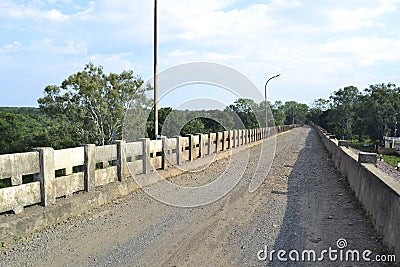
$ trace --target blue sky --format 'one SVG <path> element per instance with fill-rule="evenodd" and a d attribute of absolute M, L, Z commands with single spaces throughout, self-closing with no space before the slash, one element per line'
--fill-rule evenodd
<path fill-rule="evenodd" d="M 263 92 L 264 82 L 269 77 L 281 72 L 282 76 L 270 82 L 268 100 L 294 100 L 308 104 L 317 98 L 328 98 L 331 92 L 352 84 L 362 89 L 370 84 L 392 82 L 400 86 L 400 0 L 355 0 L 351 1 L 337 0 L 314 1 L 296 0 L 186 0 L 159 0 L 159 71 L 184 63 L 202 61 L 222 64 L 235 69 L 245 75 Z M 69 75 L 81 70 L 88 61 L 103 66 L 106 72 L 118 72 L 131 69 L 145 80 L 151 79 L 153 57 L 152 38 L 153 1 L 125 0 L 105 0 L 87 1 L 65 0 L 1 0 L 0 7 L 0 106 L 37 106 L 37 98 L 42 97 L 45 85 L 59 85 Z M 176 106 L 186 101 L 175 96 L 164 105 Z M 219 90 L 214 97 L 226 102 L 233 101 L 232 97 L 222 96 Z M 186 96 L 203 97 L 192 92 L 197 89 L 187 87 Z M 213 94 L 210 90 L 203 90 L 205 95 Z"/>

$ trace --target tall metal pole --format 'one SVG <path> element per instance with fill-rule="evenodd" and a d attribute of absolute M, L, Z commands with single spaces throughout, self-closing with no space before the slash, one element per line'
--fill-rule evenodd
<path fill-rule="evenodd" d="M 157 138 L 159 132 L 158 125 L 158 75 L 157 56 L 158 56 L 157 49 L 157 0 L 155 0 L 154 3 L 154 74 L 153 72 L 154 80 L 154 137 Z"/>
<path fill-rule="evenodd" d="M 279 75 L 276 75 L 268 79 L 265 84 L 265 106 L 266 112 L 265 110 L 266 114 L 266 128 L 268 128 L 268 114 L 267 99 L 267 85 L 269 81 L 280 76 L 282 74 L 277 74 Z"/>

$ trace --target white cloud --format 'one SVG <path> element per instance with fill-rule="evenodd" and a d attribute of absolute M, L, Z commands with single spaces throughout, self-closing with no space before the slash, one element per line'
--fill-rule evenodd
<path fill-rule="evenodd" d="M 69 16 L 64 14 L 60 11 L 55 9 L 47 10 L 41 10 L 35 6 L 29 5 L 20 5 L 13 3 L 7 2 L 0 5 L 0 12 L 3 16 L 8 17 L 14 19 L 24 19 L 29 20 L 34 19 L 32 20 L 42 19 L 61 22 L 68 20 Z"/>
<path fill-rule="evenodd" d="M 262 88 L 268 74 L 282 73 L 282 77 L 273 84 L 279 89 L 275 97 L 285 100 L 288 96 L 292 99 L 309 97 L 318 90 L 328 92 L 354 79 L 355 83 L 363 79 L 380 77 L 384 81 L 398 76 L 398 70 L 388 68 L 400 62 L 400 38 L 398 9 L 400 0 L 309 1 L 289 0 L 249 1 L 243 0 L 164 0 L 159 2 L 159 71 L 177 64 L 193 61 L 210 61 L 230 66 L 246 75 Z M 4 58 L 9 57 L 3 64 L 7 66 L 11 62 L 20 68 L 32 68 L 27 62 L 35 63 L 39 57 L 61 69 L 68 65 L 67 75 L 74 70 L 78 71 L 89 60 L 115 73 L 126 69 L 133 69 L 146 79 L 152 74 L 153 30 L 153 1 L 131 0 L 97 0 L 88 2 L 74 0 L 41 0 L 21 1 L 1 0 L 0 5 L 0 34 L 4 38 L 0 44 L 0 51 Z M 376 64 L 382 65 L 382 74 L 378 74 L 371 68 Z M 38 69 L 37 79 L 48 79 L 47 73 L 41 74 Z M 14 40 L 24 43 L 18 45 Z"/>
<path fill-rule="evenodd" d="M 208 0 L 209 5 L 204 5 L 201 3 L 193 3 L 193 1 L 179 1 L 173 0 L 176 4 L 165 3 L 162 12 L 160 12 L 160 30 L 161 40 L 167 40 L 167 41 L 179 39 L 187 40 L 204 39 L 206 38 L 210 40 L 214 38 L 219 39 L 223 37 L 230 41 L 243 33 L 247 36 L 236 39 L 245 39 L 251 33 L 259 34 L 260 28 L 265 28 L 273 26 L 277 23 L 269 13 L 270 9 L 266 4 L 251 5 L 242 9 L 235 9 L 224 12 L 224 8 L 230 1 L 222 1 Z"/>
<path fill-rule="evenodd" d="M 336 31 L 353 31 L 361 28 L 375 26 L 384 26 L 379 20 L 383 15 L 390 13 L 397 12 L 397 8 L 395 3 L 400 1 L 395 0 L 393 1 L 379 1 L 377 4 L 375 1 L 373 5 L 367 3 L 368 1 L 364 2 L 358 7 L 350 7 L 326 8 L 322 11 L 328 19 L 330 23 L 330 29 Z"/>
<path fill-rule="evenodd" d="M 344 53 L 343 57 L 346 57 L 353 61 L 361 67 L 370 66 L 377 63 L 381 61 L 390 61 L 395 62 L 400 60 L 400 40 L 386 38 L 372 37 L 354 37 L 347 39 L 342 39 L 329 42 L 325 47 L 327 52 Z"/>
<path fill-rule="evenodd" d="M 274 5 L 281 8 L 295 7 L 299 7 L 302 6 L 302 2 L 298 0 L 271 0 L 271 1 L 273 4 Z"/>
<path fill-rule="evenodd" d="M 40 13 L 41 16 L 46 19 L 54 21 L 64 21 L 68 20 L 69 16 L 63 14 L 58 10 L 52 9 L 52 10 Z"/>
<path fill-rule="evenodd" d="M 16 52 L 18 48 L 22 46 L 20 42 L 16 41 L 13 42 L 8 44 L 7 44 L 2 48 L 0 48 L 0 52 Z"/>
<path fill-rule="evenodd" d="M 86 55 L 87 53 L 87 47 L 86 49 L 85 45 L 81 45 L 74 42 L 76 41 L 66 41 L 65 40 L 64 45 L 58 45 L 60 46 L 54 45 L 50 42 L 49 44 L 48 42 L 49 49 L 50 47 L 53 52 L 53 53 L 57 53 L 65 55 Z"/>
<path fill-rule="evenodd" d="M 100 65 L 104 67 L 106 72 L 112 72 L 119 73 L 125 70 L 135 69 L 135 67 L 133 63 L 129 60 L 127 59 L 132 55 L 125 53 L 120 54 L 100 55 L 101 54 L 91 55 L 89 58 L 90 62 L 92 62 L 96 65 Z"/>

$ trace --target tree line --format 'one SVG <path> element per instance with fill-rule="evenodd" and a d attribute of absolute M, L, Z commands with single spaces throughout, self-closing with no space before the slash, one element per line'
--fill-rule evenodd
<path fill-rule="evenodd" d="M 0 108 L 0 154 L 14 153 L 28 151 L 35 147 L 52 147 L 56 149 L 62 149 L 92 143 L 98 145 L 110 144 L 122 137 L 123 125 L 129 109 L 133 108 L 134 118 L 145 119 L 143 131 L 139 137 L 154 138 L 154 112 L 152 108 L 152 100 L 145 95 L 153 89 L 130 70 L 119 74 L 111 73 L 104 73 L 103 67 L 87 63 L 83 70 L 69 76 L 59 85 L 49 85 L 44 88 L 44 96 L 38 99 L 39 108 Z M 240 98 L 223 110 L 177 110 L 167 107 L 159 108 L 159 125 L 160 133 L 167 136 L 214 132 L 233 129 L 265 127 L 265 102 L 257 103 L 250 99 Z M 268 102 L 269 110 L 268 125 L 301 124 L 306 123 L 308 118 L 308 106 L 294 101 L 281 102 L 277 100 L 273 103 Z M 132 125 L 130 129 L 135 130 L 141 125 Z"/>
<path fill-rule="evenodd" d="M 309 110 L 309 120 L 317 124 L 335 134 L 342 139 L 362 141 L 368 139 L 376 141 L 381 141 L 383 136 L 391 136 L 398 135 L 397 129 L 400 116 L 400 88 L 392 83 L 383 83 L 372 85 L 362 91 L 356 87 L 350 86 L 334 91 L 328 99 L 318 99 L 314 101 Z"/>

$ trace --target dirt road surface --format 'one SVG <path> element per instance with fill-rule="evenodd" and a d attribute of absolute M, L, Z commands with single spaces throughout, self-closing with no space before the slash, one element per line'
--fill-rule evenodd
<path fill-rule="evenodd" d="M 142 191 L 138 191 L 127 197 L 51 228 L 43 232 L 34 234 L 26 240 L 20 241 L 0 251 L 1 266 L 386 266 L 382 263 L 328 261 L 327 254 L 324 262 L 282 262 L 274 255 L 273 261 L 263 260 L 265 246 L 268 254 L 273 250 L 298 250 L 314 250 L 318 253 L 325 249 L 338 249 L 337 240 L 346 239 L 348 249 L 371 250 L 373 255 L 386 253 L 379 238 L 343 178 L 335 169 L 317 134 L 312 128 L 305 127 L 292 130 L 276 138 L 276 155 L 271 169 L 268 174 L 268 167 L 261 171 L 261 175 L 265 175 L 265 181 L 257 191 L 249 193 L 248 187 L 260 153 L 260 146 L 251 148 L 250 161 L 239 184 L 223 198 L 211 204 L 195 208 L 182 208 L 170 206 L 154 200 Z M 172 179 L 174 183 L 184 185 L 205 184 L 221 173 L 229 159 L 225 159 L 213 164 L 202 172 L 185 174 Z M 245 161 L 249 153 L 239 152 L 239 160 L 242 154 Z"/>

